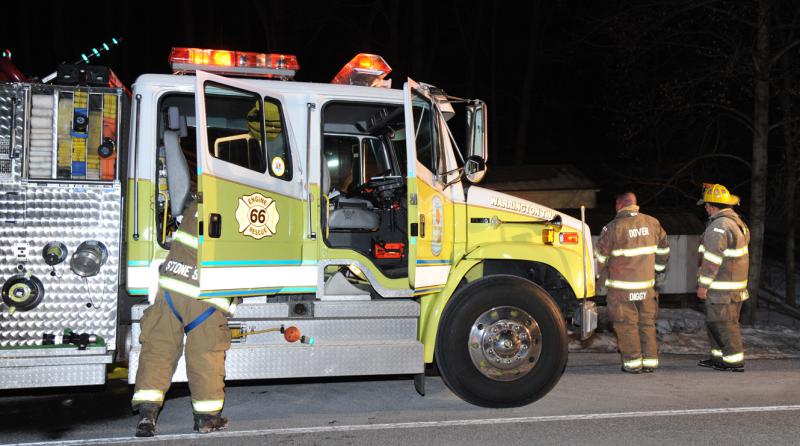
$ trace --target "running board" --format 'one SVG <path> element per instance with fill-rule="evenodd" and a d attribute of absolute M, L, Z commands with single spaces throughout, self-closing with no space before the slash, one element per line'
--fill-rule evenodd
<path fill-rule="evenodd" d="M 247 335 L 233 343 L 226 356 L 226 380 L 266 379 L 304 377 L 354 376 L 398 374 L 418 374 L 424 372 L 424 345 L 416 339 L 420 309 L 418 302 L 406 299 L 390 300 L 379 299 L 367 301 L 325 301 L 311 300 L 264 303 L 244 303 L 239 306 L 234 317 L 230 319 L 229 326 L 237 333 L 246 333 L 293 326 L 308 338 L 313 337 L 313 344 L 286 341 L 278 330 Z M 138 342 L 141 330 L 139 322 L 145 306 L 133 306 L 132 346 L 129 356 L 129 382 L 134 383 L 142 347 Z M 175 373 L 173 381 L 186 381 L 185 362 L 182 356 Z M 298 303 L 305 308 L 300 314 L 297 310 Z"/>
<path fill-rule="evenodd" d="M 84 350 L 69 347 L 19 348 L 4 350 L 0 351 L 0 389 L 14 389 L 100 385 L 105 383 L 106 375 L 106 366 L 112 362 L 112 354 L 104 347 L 89 347 Z"/>

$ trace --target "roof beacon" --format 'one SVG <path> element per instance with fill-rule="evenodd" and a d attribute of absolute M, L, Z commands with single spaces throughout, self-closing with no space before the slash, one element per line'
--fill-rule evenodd
<path fill-rule="evenodd" d="M 193 48 L 181 48 L 173 47 L 169 57 L 169 62 L 175 74 L 186 74 L 201 70 L 218 74 L 250 77 L 254 76 L 287 80 L 292 79 L 300 67 L 295 55 L 274 54 Z"/>
<path fill-rule="evenodd" d="M 335 84 L 355 85 L 391 88 L 391 79 L 385 80 L 384 78 L 391 72 L 391 68 L 381 56 L 370 54 L 360 53 L 344 66 L 331 82 Z"/>

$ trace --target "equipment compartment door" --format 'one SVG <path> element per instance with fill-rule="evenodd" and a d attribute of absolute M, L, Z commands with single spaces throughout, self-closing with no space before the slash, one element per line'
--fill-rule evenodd
<path fill-rule="evenodd" d="M 413 80 L 409 79 L 404 86 L 409 209 L 409 281 L 416 294 L 424 294 L 438 291 L 446 284 L 452 264 L 453 246 L 454 211 L 451 193 L 438 178 L 438 174 L 445 171 L 446 164 L 442 146 L 439 112 L 428 94 Z"/>
<path fill-rule="evenodd" d="M 226 78 L 197 71 L 196 95 L 198 182 L 199 201 L 198 205 L 200 286 L 202 296 L 256 296 L 280 293 L 314 292 L 316 284 L 316 266 L 303 265 L 301 251 L 303 232 L 303 202 L 296 144 L 287 118 L 285 98 L 280 94 L 258 86 L 259 82 Z"/>

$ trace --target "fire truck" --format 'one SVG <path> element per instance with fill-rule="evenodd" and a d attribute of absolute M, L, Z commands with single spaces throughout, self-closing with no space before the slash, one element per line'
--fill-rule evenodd
<path fill-rule="evenodd" d="M 433 362 L 447 386 L 463 400 L 486 407 L 513 407 L 533 402 L 554 387 L 566 367 L 568 336 L 590 337 L 596 325 L 594 269 L 590 231 L 584 222 L 540 205 L 477 186 L 487 170 L 487 105 L 482 101 L 451 96 L 442 89 L 408 79 L 401 89 L 391 89 L 388 64 L 379 56 L 360 53 L 327 84 L 293 81 L 300 64 L 293 55 L 173 47 L 169 60 L 173 74 L 143 74 L 130 90 L 109 85 L 104 71 L 66 69 L 49 82 L 8 81 L 0 84 L 0 389 L 103 385 L 110 365 L 127 362 L 129 383 L 134 383 L 141 353 L 139 320 L 157 292 L 159 275 L 188 201 L 198 201 L 198 289 L 186 291 L 203 299 L 236 297 L 240 304 L 229 321 L 233 342 L 226 359 L 226 380 L 379 375 L 410 376 L 422 395 L 426 371 Z M 182 358 L 172 380 L 187 380 Z"/>

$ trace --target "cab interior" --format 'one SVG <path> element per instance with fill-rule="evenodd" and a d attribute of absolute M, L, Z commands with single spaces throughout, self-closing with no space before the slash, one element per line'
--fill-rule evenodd
<path fill-rule="evenodd" d="M 354 250 L 369 258 L 385 276 L 393 279 L 408 276 L 408 228 L 405 122 L 403 105 L 347 102 L 333 102 L 325 105 L 322 111 L 322 161 L 321 165 L 322 223 L 325 243 L 330 247 Z"/>

